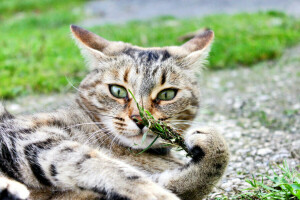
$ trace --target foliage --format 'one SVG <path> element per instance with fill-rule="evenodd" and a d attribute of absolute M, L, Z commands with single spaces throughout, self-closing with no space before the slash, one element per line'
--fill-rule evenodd
<path fill-rule="evenodd" d="M 84 75 L 85 68 L 82 60 L 79 56 L 79 51 L 75 46 L 70 37 L 69 25 L 80 18 L 80 11 L 72 9 L 73 7 L 82 4 L 78 1 L 63 1 L 55 6 L 50 6 L 49 2 L 58 2 L 57 0 L 49 1 L 23 1 L 12 0 L 1 2 L 0 10 L 9 7 L 9 11 L 4 12 L 0 12 L 0 39 L 0 97 L 7 99 L 22 95 L 33 93 L 42 93 L 57 92 L 65 90 L 68 83 L 66 77 L 75 82 L 79 82 Z M 24 11 L 18 12 L 21 8 L 20 6 L 26 4 Z M 31 10 L 28 8 L 35 5 Z M 12 14 L 15 10 L 16 13 Z"/>
<path fill-rule="evenodd" d="M 300 172 L 296 171 L 296 169 L 291 170 L 285 161 L 281 166 L 278 166 L 281 172 L 277 173 L 272 169 L 272 175 L 266 174 L 260 176 L 262 180 L 259 180 L 253 176 L 252 180 L 245 180 L 252 186 L 246 189 L 239 194 L 229 199 L 250 200 L 300 200 Z M 224 197 L 222 198 L 217 198 L 220 200 L 225 200 L 229 198 Z"/>

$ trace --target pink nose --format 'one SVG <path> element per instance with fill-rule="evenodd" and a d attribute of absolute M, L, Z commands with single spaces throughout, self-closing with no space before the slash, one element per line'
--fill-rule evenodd
<path fill-rule="evenodd" d="M 142 131 L 143 127 L 144 129 L 144 124 L 140 121 L 142 121 L 142 119 L 140 115 L 133 115 L 130 117 Z"/>

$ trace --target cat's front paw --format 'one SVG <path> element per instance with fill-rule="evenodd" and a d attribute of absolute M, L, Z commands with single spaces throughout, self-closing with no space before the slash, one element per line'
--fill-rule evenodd
<path fill-rule="evenodd" d="M 209 127 L 205 127 L 201 128 L 192 129 L 187 133 L 186 138 L 186 143 L 190 151 L 190 153 L 194 162 L 198 162 L 205 158 L 208 159 L 221 159 L 225 161 L 226 163 L 228 160 L 229 154 L 227 145 L 224 139 L 218 132 L 215 128 Z"/>
<path fill-rule="evenodd" d="M 0 200 L 23 200 L 28 199 L 29 196 L 29 192 L 27 188 L 22 184 L 18 182 L 2 177 L 0 177 Z"/>
<path fill-rule="evenodd" d="M 141 200 L 179 200 L 179 198 L 174 194 L 160 186 L 154 183 L 149 183 L 145 185 L 141 185 L 137 187 L 137 192 L 132 199 Z"/>
<path fill-rule="evenodd" d="M 119 199 L 140 200 L 179 200 L 179 198 L 174 194 L 168 190 L 157 184 L 149 180 L 145 179 L 138 179 L 134 180 L 131 180 L 131 182 L 127 182 L 124 186 L 117 191 L 123 198 L 107 198 L 110 199 Z"/>

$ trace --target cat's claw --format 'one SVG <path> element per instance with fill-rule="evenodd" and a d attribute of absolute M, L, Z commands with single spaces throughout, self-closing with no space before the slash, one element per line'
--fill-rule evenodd
<path fill-rule="evenodd" d="M 29 198 L 29 190 L 22 184 L 18 182 L 2 177 L 0 177 L 0 200 L 25 200 Z"/>

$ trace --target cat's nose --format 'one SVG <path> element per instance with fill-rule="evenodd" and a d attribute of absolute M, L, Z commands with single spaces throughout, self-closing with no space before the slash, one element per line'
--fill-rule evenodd
<path fill-rule="evenodd" d="M 143 127 L 144 129 L 144 125 L 145 124 L 141 123 L 142 119 L 140 115 L 133 115 L 130 117 L 142 131 Z"/>

